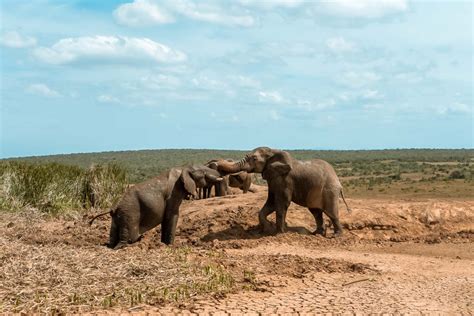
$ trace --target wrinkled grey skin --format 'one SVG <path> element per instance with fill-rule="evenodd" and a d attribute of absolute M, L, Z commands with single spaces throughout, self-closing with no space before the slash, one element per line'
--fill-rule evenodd
<path fill-rule="evenodd" d="M 90 225 L 95 218 L 110 213 L 112 217 L 108 247 L 118 249 L 137 241 L 143 233 L 155 227 L 160 224 L 162 225 L 161 236 L 161 241 L 166 244 L 172 244 L 174 240 L 175 236 L 176 227 L 179 215 L 179 208 L 184 198 L 195 193 L 197 188 L 203 187 L 211 183 L 223 182 L 223 178 L 214 176 L 215 171 L 205 166 L 194 166 L 181 169 L 175 168 L 166 173 L 133 186 L 127 189 L 119 203 L 112 211 L 98 215 L 90 221 Z"/>
<path fill-rule="evenodd" d="M 315 218 L 317 227 L 314 233 L 325 235 L 323 212 L 332 220 L 335 236 L 342 234 L 342 227 L 339 220 L 339 213 L 338 200 L 341 195 L 349 211 L 342 192 L 342 186 L 332 166 L 324 160 L 299 161 L 295 159 L 287 152 L 266 147 L 260 147 L 255 149 L 238 162 L 229 162 L 225 160 L 220 160 L 214 164 L 220 172 L 229 174 L 244 171 L 251 173 L 261 173 L 268 184 L 268 197 L 266 202 L 259 213 L 259 222 L 263 231 L 270 231 L 271 223 L 267 220 L 267 216 L 276 211 L 276 225 L 277 233 L 286 231 L 286 225 L 285 221 L 287 209 L 292 201 L 297 204 L 308 208 Z"/>

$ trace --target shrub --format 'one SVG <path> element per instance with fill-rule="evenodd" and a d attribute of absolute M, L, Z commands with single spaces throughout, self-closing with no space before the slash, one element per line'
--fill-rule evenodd
<path fill-rule="evenodd" d="M 449 175 L 449 179 L 464 179 L 465 177 L 464 173 L 459 170 L 453 170 Z"/>

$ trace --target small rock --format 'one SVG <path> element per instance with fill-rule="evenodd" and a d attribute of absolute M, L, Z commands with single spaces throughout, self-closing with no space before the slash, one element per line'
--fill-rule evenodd
<path fill-rule="evenodd" d="M 6 226 L 8 228 L 10 228 L 14 226 L 15 224 L 13 222 L 9 222 Z"/>

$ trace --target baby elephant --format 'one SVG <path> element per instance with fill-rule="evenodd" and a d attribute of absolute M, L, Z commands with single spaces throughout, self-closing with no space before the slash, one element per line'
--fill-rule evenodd
<path fill-rule="evenodd" d="M 90 225 L 98 217 L 111 213 L 112 219 L 108 247 L 118 249 L 137 241 L 143 233 L 155 227 L 160 224 L 162 225 L 161 241 L 166 244 L 173 244 L 179 213 L 179 208 L 182 201 L 186 196 L 194 194 L 197 188 L 203 187 L 211 183 L 215 183 L 223 181 L 222 177 L 216 176 L 216 171 L 204 166 L 194 166 L 181 169 L 175 168 L 166 173 L 133 186 L 127 189 L 121 200 L 115 208 L 108 212 L 97 215 L 90 221 Z"/>

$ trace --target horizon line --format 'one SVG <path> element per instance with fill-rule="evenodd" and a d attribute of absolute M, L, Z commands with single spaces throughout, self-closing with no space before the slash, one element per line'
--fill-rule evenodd
<path fill-rule="evenodd" d="M 149 148 L 137 149 L 115 150 L 96 151 L 76 152 L 57 153 L 47 154 L 34 155 L 22 156 L 14 156 L 0 157 L 0 160 L 12 159 L 33 158 L 57 156 L 62 156 L 71 155 L 111 153 L 135 152 L 142 151 L 186 150 L 218 151 L 251 151 L 253 149 L 244 149 L 200 148 Z M 378 151 L 401 150 L 474 150 L 474 148 L 467 148 L 463 147 L 459 148 L 433 147 L 398 147 L 396 148 L 385 148 L 381 149 L 371 148 L 349 149 L 340 149 L 306 148 L 298 148 L 290 149 L 284 148 L 281 150 L 292 151 L 364 151 Z"/>

